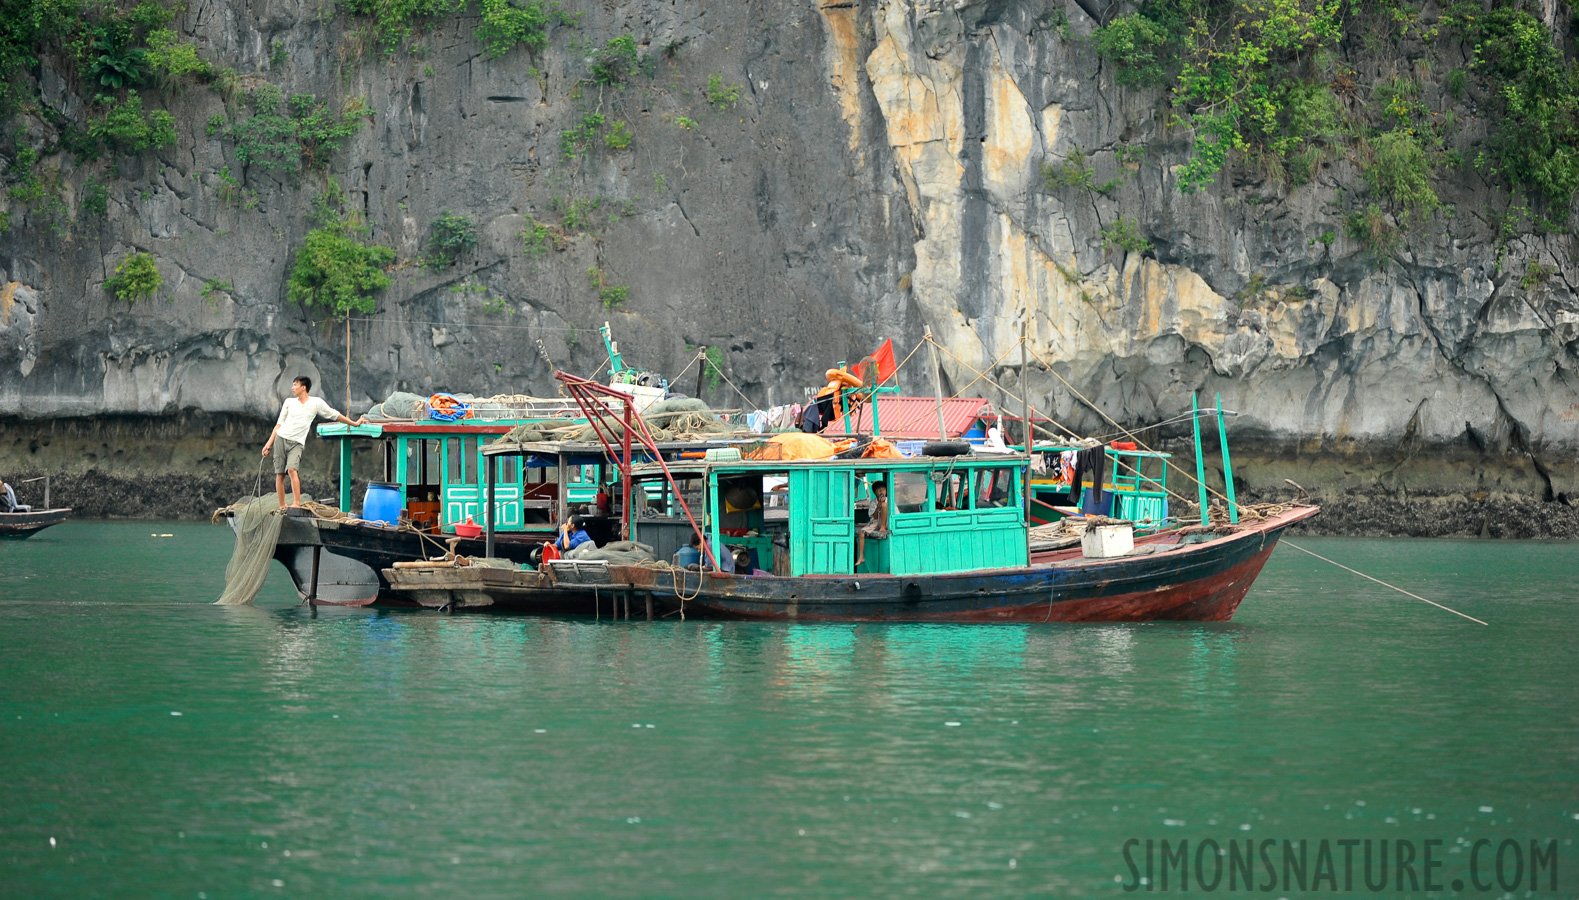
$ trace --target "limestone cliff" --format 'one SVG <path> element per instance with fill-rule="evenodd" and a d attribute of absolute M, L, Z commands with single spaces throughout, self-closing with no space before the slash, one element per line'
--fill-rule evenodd
<path fill-rule="evenodd" d="M 163 99 L 178 123 L 177 147 L 80 165 L 57 153 L 68 208 L 92 178 L 111 185 L 107 215 L 58 228 L 11 201 L 12 230 L 0 238 L 0 428 L 0 467 L 85 469 L 38 439 L 70 424 L 82 434 L 133 418 L 231 423 L 271 416 L 293 374 L 316 374 L 335 403 L 343 402 L 344 328 L 285 300 L 285 278 L 328 175 L 400 260 L 374 314 L 350 326 L 352 411 L 395 389 L 552 392 L 548 363 L 592 373 L 602 358 L 595 327 L 610 320 L 627 356 L 662 373 L 679 372 L 701 346 L 723 351 L 723 375 L 706 388 L 721 406 L 798 400 L 828 364 L 859 357 L 884 336 L 908 350 L 930 329 L 942 344 L 945 388 L 965 388 L 982 369 L 1019 392 L 1019 333 L 1029 335 L 1028 394 L 1041 414 L 1097 435 L 1177 417 L 1197 388 L 1232 408 L 1246 489 L 1272 492 L 1286 476 L 1326 492 L 1384 489 L 1384 503 L 1416 493 L 1549 499 L 1570 490 L 1579 439 L 1573 237 L 1559 233 L 1501 236 L 1485 211 L 1512 203 L 1506 191 L 1472 174 L 1438 187 L 1457 215 L 1416 231 L 1381 264 L 1345 231 L 1346 194 L 1362 183 L 1354 160 L 1333 158 L 1310 184 L 1293 189 L 1244 166 L 1227 168 L 1214 189 L 1183 195 L 1176 180 L 1190 140 L 1159 92 L 1119 88 L 1088 38 L 1107 8 L 1053 0 L 861 0 L 566 3 L 580 18 L 552 28 L 546 49 L 487 58 L 473 35 L 475 8 L 432 20 L 387 54 L 362 20 L 313 3 L 272 0 L 246 5 L 199 0 L 177 15 L 178 30 L 204 57 L 294 94 L 364 99 L 373 115 L 320 172 L 289 176 L 239 164 L 234 144 L 204 131 L 211 116 L 237 116 L 240 99 L 193 87 Z M 45 53 L 33 75 L 42 104 L 27 120 L 31 145 L 47 149 L 84 101 L 59 60 Z M 478 222 L 479 245 L 450 269 L 422 267 L 430 223 L 447 210 Z M 153 254 L 165 282 L 158 297 L 128 305 L 101 287 L 118 261 L 135 250 Z M 623 83 L 598 85 L 587 74 L 599 47 L 627 33 L 637 40 L 643 68 Z M 594 113 L 629 124 L 630 143 L 567 154 L 564 135 Z M 1043 166 L 1084 153 L 1101 188 L 1049 186 Z M 1539 260 L 1550 276 L 1525 284 L 1507 260 Z M 908 391 L 930 391 L 926 367 L 914 365 L 901 378 Z M 628 297 L 610 306 L 601 286 L 628 285 Z M 243 458 L 215 452 L 206 466 L 233 466 Z"/>

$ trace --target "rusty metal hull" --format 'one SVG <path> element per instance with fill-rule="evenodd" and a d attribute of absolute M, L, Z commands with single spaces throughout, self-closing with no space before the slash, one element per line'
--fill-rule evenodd
<path fill-rule="evenodd" d="M 71 508 L 61 508 L 26 512 L 0 513 L 0 539 L 24 539 L 46 528 L 64 521 L 71 515 Z"/>
<path fill-rule="evenodd" d="M 632 567 L 610 568 L 611 578 L 650 593 L 664 612 L 682 609 L 689 616 L 786 620 L 1044 622 L 1229 621 L 1264 565 L 1285 527 L 1317 513 L 1317 508 L 1304 506 L 1231 534 L 1187 545 L 1161 536 L 1146 544 L 1154 552 L 1108 560 L 1069 559 L 1023 568 L 924 576 L 815 576 L 785 578 L 689 573 L 685 575 Z"/>

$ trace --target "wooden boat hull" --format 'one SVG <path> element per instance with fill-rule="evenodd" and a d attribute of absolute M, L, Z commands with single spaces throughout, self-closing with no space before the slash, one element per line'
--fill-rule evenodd
<path fill-rule="evenodd" d="M 383 572 L 395 563 L 424 560 L 442 553 L 449 535 L 423 537 L 411 532 L 363 523 L 321 519 L 305 514 L 287 514 L 275 549 L 275 558 L 285 566 L 300 596 L 306 601 L 312 591 L 313 555 L 318 556 L 317 604 L 341 606 L 413 606 L 411 600 L 392 590 Z M 546 538 L 526 538 L 512 534 L 508 540 L 496 537 L 495 556 L 525 563 L 530 555 Z M 484 538 L 461 540 L 457 551 L 464 555 L 483 556 L 486 546 Z"/>
<path fill-rule="evenodd" d="M 925 576 L 813 576 L 781 578 L 669 572 L 635 567 L 610 567 L 611 580 L 649 593 L 665 612 L 683 609 L 688 616 L 782 620 L 1044 622 L 1229 621 L 1265 564 L 1285 528 L 1319 511 L 1304 506 L 1232 533 L 1191 544 L 1180 543 L 1177 536 L 1160 535 L 1140 544 L 1154 551 L 1110 560 L 1069 558 L 1023 568 Z"/>
<path fill-rule="evenodd" d="M 69 507 L 25 512 L 0 513 L 0 539 L 24 539 L 44 529 L 64 521 L 69 518 L 72 511 Z"/>
<path fill-rule="evenodd" d="M 395 595 L 406 605 L 435 609 L 503 611 L 547 615 L 614 615 L 615 593 L 561 588 L 535 571 L 503 569 L 479 566 L 461 567 L 434 566 L 390 568 L 381 573 Z"/>

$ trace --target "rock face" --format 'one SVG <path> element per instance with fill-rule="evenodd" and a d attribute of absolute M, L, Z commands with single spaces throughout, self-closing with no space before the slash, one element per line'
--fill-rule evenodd
<path fill-rule="evenodd" d="M 1458 214 L 1415 231 L 1398 259 L 1379 267 L 1344 233 L 1341 191 L 1361 184 L 1352 162 L 1330 161 L 1312 184 L 1291 190 L 1236 168 L 1205 193 L 1180 194 L 1174 174 L 1190 145 L 1159 93 L 1119 89 L 1087 39 L 1096 24 L 1080 4 L 1032 0 L 567 3 L 579 22 L 553 28 L 547 50 L 487 59 L 473 34 L 475 9 L 433 22 L 391 54 L 359 32 L 368 24 L 300 1 L 251 4 L 193 3 L 176 22 L 205 57 L 293 93 L 364 98 L 374 116 L 320 172 L 291 177 L 238 164 L 233 144 L 204 132 L 211 115 L 236 115 L 242 102 L 193 86 L 166 99 L 181 135 L 174 149 L 116 159 L 107 216 L 53 229 L 13 203 L 12 230 L 0 239 L 0 426 L 24 437 L 0 443 L 0 471 L 104 467 L 37 446 L 55 418 L 90 431 L 110 421 L 187 419 L 203 441 L 220 439 L 222 421 L 271 419 L 292 375 L 313 374 L 336 406 L 345 402 L 346 328 L 285 301 L 285 279 L 327 175 L 401 260 L 374 316 L 350 324 L 350 404 L 354 413 L 393 390 L 552 393 L 550 364 L 589 374 L 603 361 L 596 326 L 609 320 L 627 358 L 666 375 L 682 371 L 701 346 L 722 350 L 724 379 L 705 388 L 717 406 L 769 405 L 800 400 L 828 365 L 858 358 L 888 336 L 906 353 L 930 330 L 941 345 L 944 388 L 983 391 L 982 370 L 1064 427 L 1101 435 L 1176 418 L 1197 388 L 1240 414 L 1232 420 L 1241 489 L 1270 494 L 1288 477 L 1325 493 L 1381 486 L 1406 511 L 1409 495 L 1551 498 L 1571 490 L 1579 438 L 1574 240 L 1567 235 L 1527 236 L 1499 248 L 1478 212 L 1509 201 L 1473 175 L 1440 191 Z M 452 268 L 422 267 L 430 224 L 445 210 L 478 222 L 479 245 Z M 159 297 L 128 305 L 101 288 L 116 264 L 134 250 L 153 254 L 165 281 Z M 645 70 L 615 87 L 591 82 L 587 60 L 608 40 L 629 33 L 639 42 Z M 628 124 L 632 143 L 566 157 L 560 136 L 595 112 Z M 1087 152 L 1103 190 L 1044 187 L 1043 164 Z M 69 118 L 83 102 L 47 56 L 36 74 L 44 102 Z M 68 205 L 111 161 L 74 169 L 61 155 Z M 1528 288 L 1501 258 L 1538 259 L 1555 274 Z M 145 472 L 198 471 L 224 457 L 161 464 L 139 450 Z M 900 378 L 907 392 L 930 392 L 930 373 L 914 361 Z M 598 285 L 628 285 L 628 299 L 605 308 Z M 47 146 L 54 118 L 34 117 L 29 136 Z M 1148 440 L 1177 440 L 1178 426 L 1143 433 Z M 739 97 L 708 97 L 710 76 Z M 1126 225 L 1150 247 L 1112 239 Z M 1022 379 L 1018 341 L 1024 330 L 1030 364 Z M 986 389 L 1012 412 L 1020 402 Z M 542 225 L 549 240 L 522 241 Z"/>

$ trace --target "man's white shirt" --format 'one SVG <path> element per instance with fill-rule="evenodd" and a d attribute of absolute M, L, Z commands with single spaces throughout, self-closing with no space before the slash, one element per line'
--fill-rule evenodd
<path fill-rule="evenodd" d="M 340 414 L 319 397 L 310 397 L 304 402 L 298 401 L 294 396 L 285 400 L 277 421 L 279 438 L 298 443 L 304 443 L 310 429 L 317 418 L 338 419 Z"/>

